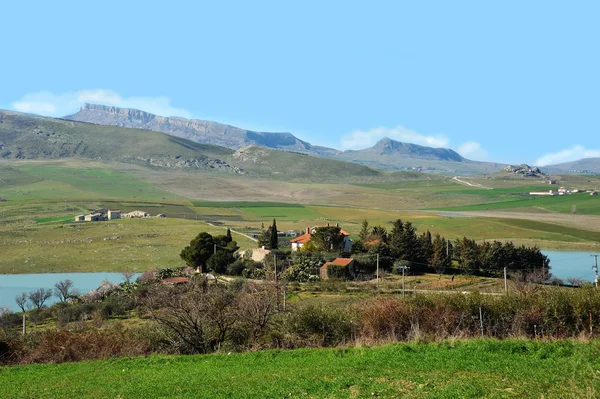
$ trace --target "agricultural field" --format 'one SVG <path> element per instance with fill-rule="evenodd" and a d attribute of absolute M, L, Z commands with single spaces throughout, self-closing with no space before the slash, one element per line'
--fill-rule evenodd
<path fill-rule="evenodd" d="M 284 397 L 337 398 L 397 397 L 414 398 L 480 398 L 536 397 L 553 398 L 576 397 L 597 397 L 600 390 L 599 366 L 600 348 L 598 342 L 505 340 L 501 341 L 483 339 L 420 344 L 416 343 L 329 349 L 307 349 L 193 356 L 152 356 L 144 358 L 122 358 L 90 362 L 4 367 L 0 368 L 0 396 L 7 398 L 96 398 L 101 397 L 124 398 L 207 398 L 224 397 L 247 398 Z"/>
<path fill-rule="evenodd" d="M 23 161 L 0 164 L 0 197 L 8 201 L 0 201 L 0 244 L 3 254 L 0 260 L 0 272 L 17 273 L 59 271 L 106 271 L 143 270 L 180 265 L 179 252 L 200 230 L 218 234 L 228 227 L 243 233 L 256 232 L 276 218 L 280 230 L 302 231 L 308 226 L 338 223 L 355 238 L 363 220 L 389 228 L 391 222 L 399 218 L 413 223 L 420 233 L 429 230 L 453 240 L 465 236 L 481 240 L 511 240 L 518 244 L 537 245 L 546 249 L 598 250 L 600 224 L 594 222 L 600 213 L 600 197 L 582 194 L 558 197 L 532 198 L 527 192 L 543 188 L 529 180 L 469 179 L 481 186 L 497 186 L 491 189 L 463 185 L 448 177 L 423 175 L 412 173 L 387 173 L 376 182 L 349 184 L 334 184 L 276 181 L 219 174 L 164 171 L 119 163 L 84 162 L 71 159 L 64 161 Z M 123 212 L 142 210 L 154 215 L 164 213 L 168 219 L 158 219 L 74 225 L 73 216 L 99 208 L 119 209 Z M 236 239 L 243 249 L 255 247 L 256 242 L 237 234 Z M 581 177 L 569 177 L 582 184 Z M 574 204 L 578 214 L 571 214 Z"/>
<path fill-rule="evenodd" d="M 13 229 L 4 227 L 0 232 L 0 274 L 7 273 L 77 272 L 112 271 L 116 272 L 129 271 L 140 272 L 160 268 L 185 266 L 178 253 L 200 232 L 205 231 L 214 235 L 225 234 L 225 229 L 194 220 L 165 218 L 165 219 L 147 218 L 149 219 L 126 219 L 104 222 L 82 223 L 67 222 L 60 220 Z M 242 250 L 255 247 L 256 243 L 245 236 L 234 234 L 234 238 Z"/>

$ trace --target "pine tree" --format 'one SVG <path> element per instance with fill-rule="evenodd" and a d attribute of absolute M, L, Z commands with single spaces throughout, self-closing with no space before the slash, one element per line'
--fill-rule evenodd
<path fill-rule="evenodd" d="M 226 240 L 228 243 L 233 241 L 230 229 L 228 227 L 227 229 L 226 236 Z"/>
<path fill-rule="evenodd" d="M 367 238 L 370 234 L 370 231 L 369 224 L 367 220 L 368 219 L 364 219 L 361 225 L 361 229 L 358 235 L 361 241 L 364 243 Z"/>
<path fill-rule="evenodd" d="M 270 243 L 270 249 L 278 249 L 278 236 L 277 232 L 278 232 L 276 224 L 276 220 L 274 218 L 273 223 L 271 228 Z"/>
<path fill-rule="evenodd" d="M 389 236 L 389 244 L 390 248 L 391 256 L 397 259 L 404 259 L 403 257 L 405 248 L 403 242 L 404 238 L 404 224 L 401 219 L 398 219 L 394 222 L 392 230 Z"/>

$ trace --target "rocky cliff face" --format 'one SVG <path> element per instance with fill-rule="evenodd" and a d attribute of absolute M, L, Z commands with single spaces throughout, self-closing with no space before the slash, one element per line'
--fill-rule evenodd
<path fill-rule="evenodd" d="M 334 154 L 339 151 L 323 147 L 313 146 L 309 143 L 301 140 L 290 133 L 271 133 L 251 131 L 215 122 L 201 120 L 159 116 L 139 110 L 92 104 L 85 104 L 78 113 L 64 117 L 66 119 L 97 124 L 152 130 L 187 139 L 200 143 L 217 145 L 236 150 L 251 145 L 256 145 L 269 148 L 300 152 L 318 155 Z"/>

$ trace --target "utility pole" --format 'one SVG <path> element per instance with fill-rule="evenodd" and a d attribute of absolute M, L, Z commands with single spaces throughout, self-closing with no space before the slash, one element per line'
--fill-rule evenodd
<path fill-rule="evenodd" d="M 216 255 L 217 249 L 217 244 L 213 244 L 214 246 L 214 250 L 213 254 Z"/>
<path fill-rule="evenodd" d="M 404 265 L 402 268 L 402 298 L 405 298 L 405 271 L 406 267 Z"/>
<path fill-rule="evenodd" d="M 508 268 L 504 267 L 504 282 L 505 292 L 508 292 L 507 277 L 507 269 Z"/>
<path fill-rule="evenodd" d="M 276 293 L 276 303 L 277 311 L 279 311 L 279 289 L 278 285 L 277 266 L 277 256 L 274 252 L 274 274 Z"/>
<path fill-rule="evenodd" d="M 286 312 L 286 285 L 284 284 L 282 288 L 283 292 L 283 311 Z"/>
<path fill-rule="evenodd" d="M 26 318 L 25 314 L 23 314 L 22 319 L 22 334 L 25 335 L 26 335 Z"/>
<path fill-rule="evenodd" d="M 591 254 L 590 256 L 594 257 L 595 261 L 594 266 L 592 266 L 593 271 L 594 269 L 595 275 L 595 285 L 597 289 L 598 287 L 598 254 Z"/>
<path fill-rule="evenodd" d="M 376 273 L 377 287 L 379 290 L 379 255 L 377 252 L 376 259 Z"/>

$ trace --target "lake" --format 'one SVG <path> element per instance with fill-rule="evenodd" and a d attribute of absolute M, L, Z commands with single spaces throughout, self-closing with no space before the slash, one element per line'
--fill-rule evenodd
<path fill-rule="evenodd" d="M 123 273 L 42 273 L 40 274 L 20 274 L 0 275 L 0 308 L 7 307 L 14 311 L 20 311 L 15 302 L 15 297 L 23 292 L 29 292 L 41 288 L 47 288 L 52 289 L 57 282 L 68 279 L 74 281 L 74 287 L 81 293 L 86 293 L 99 287 L 103 281 L 107 280 L 113 283 L 120 283 L 124 281 Z M 58 300 L 53 296 L 46 304 L 54 303 Z M 132 279 L 133 282 L 140 274 L 136 274 Z"/>
<path fill-rule="evenodd" d="M 542 250 L 543 254 L 549 257 L 552 275 L 565 280 L 570 277 L 579 278 L 584 280 L 593 282 L 595 277 L 592 267 L 594 260 L 590 252 L 553 251 Z"/>

